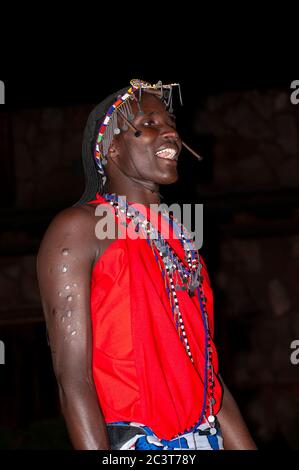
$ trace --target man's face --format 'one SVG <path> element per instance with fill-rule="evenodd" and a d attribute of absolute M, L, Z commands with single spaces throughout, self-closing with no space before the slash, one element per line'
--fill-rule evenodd
<path fill-rule="evenodd" d="M 177 159 L 182 147 L 181 140 L 177 132 L 174 117 L 167 112 L 163 103 L 158 97 L 153 94 L 144 92 L 142 96 L 141 108 L 144 114 L 138 114 L 138 109 L 136 101 L 130 101 L 135 118 L 132 123 L 138 130 L 142 131 L 141 136 L 135 137 L 133 132 L 130 128 L 114 138 L 112 146 L 114 150 L 108 157 L 108 161 L 112 157 L 122 172 L 129 176 L 141 181 L 149 181 L 158 184 L 171 184 L 178 180 L 177 167 Z M 120 126 L 122 127 L 123 123 L 121 119 Z M 109 166 L 114 164 L 110 162 Z"/>

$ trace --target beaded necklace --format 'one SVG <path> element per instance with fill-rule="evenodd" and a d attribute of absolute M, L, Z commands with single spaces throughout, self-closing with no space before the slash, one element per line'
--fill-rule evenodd
<path fill-rule="evenodd" d="M 193 426 L 182 433 L 194 431 L 206 416 L 209 424 L 211 434 L 216 434 L 215 419 L 212 408 L 215 403 L 214 392 L 214 372 L 212 360 L 212 349 L 208 318 L 206 307 L 206 299 L 203 288 L 203 278 L 200 274 L 202 266 L 197 249 L 196 249 L 186 228 L 164 209 L 161 213 L 162 217 L 169 223 L 184 250 L 188 268 L 181 260 L 164 237 L 148 219 L 132 205 L 127 204 L 124 197 L 109 193 L 105 193 L 101 196 L 114 208 L 116 217 L 120 219 L 121 225 L 128 227 L 132 222 L 135 232 L 141 233 L 151 248 L 162 275 L 172 311 L 174 323 L 180 339 L 192 363 L 194 363 L 187 336 L 177 294 L 177 290 L 186 290 L 189 296 L 197 294 L 205 332 L 205 356 L 204 379 L 204 393 L 203 408 L 198 422 Z"/>

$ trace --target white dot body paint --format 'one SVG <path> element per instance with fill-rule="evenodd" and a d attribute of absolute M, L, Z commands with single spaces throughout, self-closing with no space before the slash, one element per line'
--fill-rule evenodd
<path fill-rule="evenodd" d="M 70 303 L 73 299 L 73 298 L 70 294 L 68 297 L 67 295 L 67 299 Z"/>
<path fill-rule="evenodd" d="M 66 290 L 69 290 L 71 287 L 68 283 L 65 287 Z"/>
<path fill-rule="evenodd" d="M 72 315 L 72 312 L 73 311 L 69 310 L 66 312 L 66 315 L 69 319 Z"/>
<path fill-rule="evenodd" d="M 65 249 L 62 249 L 62 254 L 63 256 L 67 256 L 69 254 L 69 250 L 67 248 L 63 248 Z"/>
<path fill-rule="evenodd" d="M 66 265 L 62 265 L 61 271 L 64 273 L 68 271 L 68 266 Z"/>
<path fill-rule="evenodd" d="M 72 337 L 73 336 L 77 334 L 77 331 L 75 330 L 71 332 Z"/>

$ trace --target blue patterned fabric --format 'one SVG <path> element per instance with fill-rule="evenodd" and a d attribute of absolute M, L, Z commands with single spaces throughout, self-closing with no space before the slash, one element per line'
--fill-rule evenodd
<path fill-rule="evenodd" d="M 118 421 L 119 422 L 107 423 L 107 429 L 119 426 L 119 429 L 124 429 L 136 430 L 129 439 L 125 438 L 116 444 L 116 443 L 111 442 L 112 449 L 125 450 L 178 450 L 182 449 L 203 450 L 223 450 L 223 440 L 219 426 L 217 421 L 215 429 L 216 433 L 212 435 L 210 431 L 211 429 L 209 423 L 206 422 L 199 425 L 197 427 L 193 432 L 184 433 L 170 440 L 159 439 L 150 428 L 142 424 L 134 422 Z"/>

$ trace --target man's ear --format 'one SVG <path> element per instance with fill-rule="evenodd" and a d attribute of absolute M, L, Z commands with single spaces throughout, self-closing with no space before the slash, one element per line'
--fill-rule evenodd
<path fill-rule="evenodd" d="M 113 157 L 117 157 L 119 154 L 119 146 L 115 138 L 115 137 L 113 138 L 108 150 L 109 155 L 113 158 Z"/>

